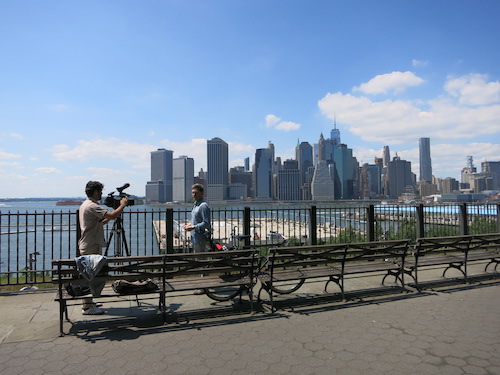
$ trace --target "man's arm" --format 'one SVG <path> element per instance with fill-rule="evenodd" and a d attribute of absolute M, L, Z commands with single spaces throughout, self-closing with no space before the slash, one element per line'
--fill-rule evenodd
<path fill-rule="evenodd" d="M 204 233 L 205 230 L 210 230 L 211 226 L 210 209 L 208 205 L 209 204 L 203 203 L 205 204 L 200 205 L 200 213 L 202 218 L 202 222 L 198 223 L 196 226 L 196 231 L 200 233 Z"/>

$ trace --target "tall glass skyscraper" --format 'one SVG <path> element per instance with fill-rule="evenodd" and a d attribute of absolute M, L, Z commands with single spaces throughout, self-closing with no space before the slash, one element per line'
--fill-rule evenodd
<path fill-rule="evenodd" d="M 217 201 L 225 200 L 227 197 L 228 175 L 229 168 L 228 165 L 228 144 L 220 138 L 214 138 L 210 140 L 207 140 L 207 184 L 206 195 L 207 199 Z"/>
<path fill-rule="evenodd" d="M 173 159 L 173 201 L 186 202 L 192 202 L 191 191 L 191 187 L 194 181 L 194 160 L 186 156 L 181 156 L 178 158 Z"/>
<path fill-rule="evenodd" d="M 271 147 L 265 148 L 257 149 L 255 154 L 254 177 L 254 186 L 255 198 L 258 200 L 272 200 L 273 196 L 272 181 L 273 169 L 274 159 L 273 161 L 274 151 Z"/>
<path fill-rule="evenodd" d="M 432 184 L 432 169 L 430 149 L 430 138 L 419 138 L 419 152 L 420 174 L 420 181 L 425 180 Z"/>

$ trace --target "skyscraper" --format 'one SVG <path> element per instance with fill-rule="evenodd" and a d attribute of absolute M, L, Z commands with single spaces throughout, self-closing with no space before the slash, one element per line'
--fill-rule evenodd
<path fill-rule="evenodd" d="M 413 187 L 413 181 L 411 169 L 411 164 L 409 161 L 403 160 L 398 156 L 397 156 L 393 158 L 393 161 L 388 162 L 386 179 L 387 185 L 386 194 L 392 199 L 396 199 L 400 196 L 402 196 L 405 191 L 405 188 L 409 187 Z"/>
<path fill-rule="evenodd" d="M 388 163 L 391 161 L 390 158 L 390 153 L 389 146 L 384 146 L 383 149 L 383 157 L 382 155 L 383 163 L 383 167 L 387 167 Z"/>
<path fill-rule="evenodd" d="M 220 138 L 214 138 L 211 140 L 207 140 L 207 199 L 217 201 L 225 200 L 227 196 L 228 174 L 228 144 Z"/>
<path fill-rule="evenodd" d="M 335 194 L 335 187 L 333 178 L 331 173 L 332 169 L 327 164 L 325 160 L 319 160 L 314 172 L 311 184 L 311 191 L 312 199 L 316 201 L 329 201 L 334 200 Z"/>
<path fill-rule="evenodd" d="M 309 195 L 310 189 L 310 184 L 313 176 L 309 172 L 313 166 L 313 147 L 307 142 L 303 142 L 296 146 L 296 159 L 298 163 L 298 167 L 300 174 L 300 185 L 303 192 L 302 197 L 306 199 L 310 199 Z"/>
<path fill-rule="evenodd" d="M 432 169 L 430 149 L 430 138 L 419 138 L 419 155 L 420 173 L 420 177 L 419 182 L 424 180 L 428 182 L 428 183 L 432 183 Z"/>
<path fill-rule="evenodd" d="M 255 198 L 259 200 L 271 200 L 273 197 L 272 180 L 274 160 L 273 161 L 274 150 L 269 147 L 267 148 L 256 149 L 254 169 L 254 188 Z"/>
<path fill-rule="evenodd" d="M 173 159 L 173 201 L 186 202 L 192 201 L 191 192 L 191 187 L 194 181 L 194 160 L 185 156 L 181 156 L 178 158 Z"/>
<path fill-rule="evenodd" d="M 338 174 L 339 184 L 340 189 L 339 193 L 338 198 L 343 199 L 353 199 L 354 187 L 355 173 L 357 166 L 357 161 L 353 156 L 352 149 L 348 148 L 346 144 L 341 144 L 334 150 L 334 159 L 336 170 Z"/>
<path fill-rule="evenodd" d="M 162 148 L 151 152 L 151 181 L 147 182 L 146 189 L 146 200 L 149 202 L 160 202 L 160 203 L 172 201 L 173 169 L 172 163 L 173 151 Z"/>
<path fill-rule="evenodd" d="M 294 160 L 286 160 L 283 165 L 283 168 L 278 171 L 278 175 L 277 182 L 278 191 L 277 195 L 279 200 L 288 201 L 296 201 L 300 200 L 301 196 L 300 181 L 300 173 L 299 168 L 298 161 Z"/>

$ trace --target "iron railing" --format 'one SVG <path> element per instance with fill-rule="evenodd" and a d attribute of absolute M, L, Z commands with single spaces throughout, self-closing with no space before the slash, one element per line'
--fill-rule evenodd
<path fill-rule="evenodd" d="M 491 204 L 385 205 L 362 204 L 300 205 L 257 204 L 250 207 L 212 207 L 213 239 L 228 245 L 272 245 L 281 242 L 283 238 L 287 240 L 286 245 L 297 245 L 387 240 L 500 232 L 500 205 Z M 79 226 L 77 212 L 45 212 L 0 212 L 0 285 L 18 285 L 50 282 L 51 260 L 77 257 Z M 107 248 L 103 250 L 108 256 L 141 255 L 190 251 L 189 234 L 182 229 L 182 225 L 190 220 L 191 208 L 179 206 L 174 208 L 146 208 L 132 207 L 124 211 L 119 226 L 108 224 L 106 228 Z M 242 234 L 247 236 L 240 240 Z"/>

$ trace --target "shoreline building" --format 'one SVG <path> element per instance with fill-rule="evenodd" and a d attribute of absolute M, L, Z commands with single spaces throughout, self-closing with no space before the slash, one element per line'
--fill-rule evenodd
<path fill-rule="evenodd" d="M 194 159 L 183 155 L 178 158 L 173 158 L 173 201 L 184 202 L 192 202 L 191 192 L 191 188 L 194 182 Z"/>
<path fill-rule="evenodd" d="M 147 182 L 146 189 L 146 200 L 149 204 L 153 202 L 160 203 L 171 202 L 173 197 L 173 151 L 161 148 L 156 151 L 151 151 L 151 180 Z"/>
<path fill-rule="evenodd" d="M 220 138 L 214 138 L 210 140 L 207 140 L 207 174 L 206 172 L 207 179 L 207 199 L 214 201 L 224 201 L 227 197 L 228 175 L 228 144 Z"/>
<path fill-rule="evenodd" d="M 419 182 L 424 180 L 431 184 L 432 182 L 432 166 L 430 150 L 430 138 L 419 138 L 419 163 L 420 177 Z"/>
<path fill-rule="evenodd" d="M 253 174 L 254 182 L 253 184 L 254 188 L 254 198 L 257 200 L 273 200 L 273 184 L 274 156 L 274 148 L 269 144 L 267 148 L 257 149 L 255 155 L 255 161 Z"/>

